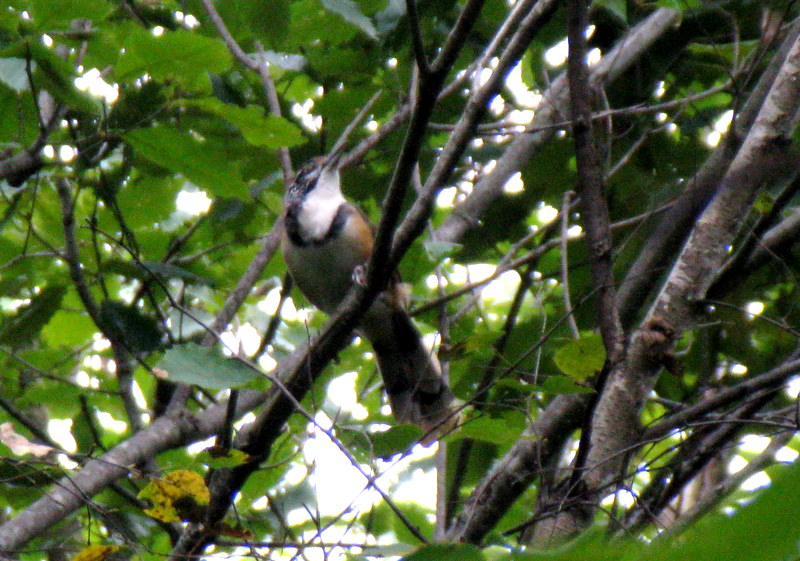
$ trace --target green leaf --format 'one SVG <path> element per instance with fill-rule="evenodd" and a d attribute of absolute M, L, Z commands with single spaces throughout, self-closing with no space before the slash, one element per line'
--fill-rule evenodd
<path fill-rule="evenodd" d="M 86 312 L 79 308 L 58 310 L 42 331 L 42 336 L 48 344 L 56 347 L 61 346 L 71 347 L 83 345 L 98 330 L 93 321 Z M 67 301 L 65 307 L 70 306 Z"/>
<path fill-rule="evenodd" d="M 462 248 L 462 244 L 444 241 L 431 239 L 423 241 L 423 246 L 432 262 L 438 262 L 447 257 L 451 256 L 457 252 Z"/>
<path fill-rule="evenodd" d="M 166 374 L 167 379 L 174 382 L 192 384 L 211 389 L 224 389 L 241 386 L 258 377 L 258 373 L 238 360 L 222 356 L 219 352 L 212 348 L 201 347 L 194 343 L 188 343 L 170 348 L 158 364 L 158 368 Z"/>
<path fill-rule="evenodd" d="M 249 143 L 256 146 L 263 146 L 273 149 L 296 146 L 305 142 L 302 132 L 299 128 L 284 118 L 273 115 L 265 115 L 264 108 L 256 105 L 250 105 L 242 107 L 226 104 L 215 98 L 207 98 L 205 99 L 184 101 L 183 105 L 197 108 L 222 118 L 238 129 Z"/>
<path fill-rule="evenodd" d="M 374 451 L 376 455 L 382 458 L 387 458 L 395 454 L 401 453 L 407 450 L 422 436 L 422 432 L 420 428 L 412 425 L 405 424 L 392 426 L 388 430 L 376 433 L 371 436 Z"/>
<path fill-rule="evenodd" d="M 0 82 L 4 83 L 19 93 L 30 89 L 30 84 L 27 73 L 25 60 L 20 58 L 4 58 L 0 60 Z M 31 62 L 32 70 L 35 68 L 35 63 Z"/>
<path fill-rule="evenodd" d="M 0 445 L 0 479 L 4 482 L 3 487 L 12 487 L 41 488 L 51 485 L 65 475 L 64 469 L 57 465 L 51 465 L 38 461 L 19 460 L 13 459 L 9 449 L 4 445 Z M 7 488 L 3 493 L 7 492 Z"/>
<path fill-rule="evenodd" d="M 510 430 L 507 421 L 501 418 L 494 418 L 487 415 L 482 416 L 465 423 L 453 435 L 454 439 L 466 438 L 501 445 L 509 445 L 516 441 L 519 436 L 517 431 Z"/>
<path fill-rule="evenodd" d="M 67 288 L 61 285 L 46 287 L 32 297 L 29 304 L 19 307 L 12 316 L 4 318 L 0 330 L 0 344 L 5 344 L 11 346 L 17 346 L 31 343 L 59 309 Z"/>
<path fill-rule="evenodd" d="M 568 376 L 559 376 L 548 376 L 540 386 L 541 391 L 551 394 L 591 393 L 594 393 L 593 389 L 576 383 L 574 379 Z"/>
<path fill-rule="evenodd" d="M 296 71 L 298 72 L 303 70 L 307 63 L 307 58 L 301 55 L 291 54 L 269 50 L 268 50 L 264 52 L 264 57 L 269 64 L 288 70 Z"/>
<path fill-rule="evenodd" d="M 599 4 L 603 6 L 613 13 L 619 17 L 622 21 L 627 22 L 627 0 L 600 0 Z"/>
<path fill-rule="evenodd" d="M 38 88 L 44 88 L 58 100 L 75 110 L 94 115 L 99 115 L 101 107 L 99 100 L 77 89 L 73 83 L 76 76 L 74 69 L 69 62 L 61 58 L 53 51 L 37 41 L 22 41 L 0 51 L 0 58 L 11 58 L 30 59 L 35 62 L 33 76 L 34 85 Z"/>
<path fill-rule="evenodd" d="M 220 73 L 228 69 L 232 61 L 231 56 L 225 46 L 221 41 L 183 30 L 169 31 L 160 36 L 155 36 L 146 30 L 136 30 L 129 35 L 125 43 L 125 51 L 120 57 L 115 69 L 115 74 L 118 81 L 129 81 L 148 74 L 156 80 L 165 80 L 174 79 L 185 86 L 198 91 L 210 91 L 209 72 Z"/>
<path fill-rule="evenodd" d="M 601 370 L 605 362 L 606 354 L 601 335 L 593 333 L 581 335 L 580 339 L 575 339 L 560 347 L 555 353 L 554 359 L 559 369 L 566 375 L 579 381 L 583 381 Z"/>
<path fill-rule="evenodd" d="M 626 557 L 625 560 L 658 561 L 680 561 L 684 560 L 701 561 L 774 561 L 798 558 L 798 536 L 800 532 L 800 503 L 797 499 L 797 490 L 800 483 L 800 464 L 795 464 L 782 472 L 780 476 L 751 503 L 732 516 L 715 516 L 696 525 L 677 539 L 668 541 L 658 541 L 650 548 Z"/>
<path fill-rule="evenodd" d="M 281 44 L 285 39 L 288 33 L 290 24 L 289 0 L 239 0 L 239 10 L 250 24 L 251 29 L 272 46 Z"/>
<path fill-rule="evenodd" d="M 247 188 L 238 170 L 233 163 L 215 150 L 208 147 L 202 142 L 173 128 L 163 127 L 153 127 L 145 129 L 137 129 L 124 134 L 123 138 L 142 156 L 151 161 L 172 171 L 180 173 L 197 185 L 207 189 L 216 195 L 246 198 Z"/>
<path fill-rule="evenodd" d="M 471 544 L 437 544 L 421 547 L 413 553 L 403 558 L 403 561 L 485 561 L 485 557 L 482 553 L 480 548 Z"/>
<path fill-rule="evenodd" d="M 166 279 L 179 279 L 184 281 L 189 284 L 194 284 L 212 286 L 216 285 L 213 280 L 197 275 L 174 264 L 151 261 L 146 260 L 141 262 L 141 266 L 134 262 L 126 261 L 119 259 L 110 259 L 103 263 L 103 271 L 119 274 L 129 278 L 144 280 L 150 278 L 154 275 Z"/>
<path fill-rule="evenodd" d="M 32 11 L 33 21 L 38 29 L 45 30 L 55 27 L 60 28 L 69 28 L 75 19 L 84 19 L 97 22 L 102 20 L 112 12 L 113 5 L 105 0 L 33 0 Z"/>
<path fill-rule="evenodd" d="M 689 11 L 698 8 L 702 6 L 702 0 L 657 0 L 656 5 L 658 7 L 669 8 L 674 9 L 679 12 Z"/>
<path fill-rule="evenodd" d="M 211 447 L 200 452 L 197 457 L 198 461 L 203 463 L 214 469 L 220 469 L 236 467 L 245 464 L 253 459 L 243 451 L 234 449 L 229 450 L 221 449 L 217 447 Z"/>
<path fill-rule="evenodd" d="M 337 14 L 349 23 L 357 27 L 371 38 L 377 40 L 378 34 L 373 22 L 361 12 L 357 3 L 352 0 L 322 0 L 323 6 L 328 10 Z"/>
<path fill-rule="evenodd" d="M 139 309 L 118 301 L 106 300 L 101 303 L 101 319 L 105 328 L 111 331 L 113 335 L 120 338 L 132 353 L 146 353 L 154 351 L 162 344 L 162 334 L 155 319 L 149 317 L 143 314 Z"/>

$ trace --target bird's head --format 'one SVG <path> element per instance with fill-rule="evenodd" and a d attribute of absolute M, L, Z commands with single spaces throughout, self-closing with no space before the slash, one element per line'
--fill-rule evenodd
<path fill-rule="evenodd" d="M 294 180 L 287 190 L 287 199 L 301 199 L 316 190 L 332 190 L 339 191 L 339 163 L 344 152 L 344 145 L 327 155 L 313 158 L 307 162 L 297 174 Z"/>

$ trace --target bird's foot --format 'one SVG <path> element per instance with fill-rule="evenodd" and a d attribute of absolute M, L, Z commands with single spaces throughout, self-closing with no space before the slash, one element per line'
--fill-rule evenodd
<path fill-rule="evenodd" d="M 367 275 L 367 271 L 365 265 L 357 265 L 353 270 L 352 274 L 352 278 L 353 282 L 362 287 L 366 286 Z"/>

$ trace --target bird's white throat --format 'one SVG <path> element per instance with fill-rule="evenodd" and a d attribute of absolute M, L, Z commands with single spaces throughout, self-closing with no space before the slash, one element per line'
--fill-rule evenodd
<path fill-rule="evenodd" d="M 303 201 L 299 215 L 299 224 L 303 238 L 315 240 L 322 239 L 328 232 L 341 204 L 345 202 L 340 187 L 338 171 L 332 171 L 324 170 L 320 176 L 314 189 L 308 193 Z"/>

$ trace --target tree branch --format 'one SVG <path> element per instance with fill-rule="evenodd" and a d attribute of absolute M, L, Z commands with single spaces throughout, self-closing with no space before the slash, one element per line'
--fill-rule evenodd
<path fill-rule="evenodd" d="M 555 134 L 556 130 L 548 125 L 565 121 L 564 117 L 568 112 L 568 91 L 566 78 L 563 74 L 557 78 L 543 95 L 543 102 L 536 112 L 533 125 L 540 129 L 535 132 L 520 134 L 506 149 L 491 172 L 476 183 L 471 194 L 463 202 L 456 206 L 441 226 L 436 229 L 433 237 L 438 240 L 457 243 L 468 230 L 479 224 L 481 216 L 496 199 L 502 195 L 504 185 L 510 176 L 520 170 L 531 158 L 536 151 Z M 679 12 L 671 9 L 662 8 L 657 10 L 646 19 L 630 30 L 599 63 L 592 68 L 591 79 L 593 87 L 609 84 L 618 78 L 646 53 L 654 43 L 671 29 L 680 18 Z"/>
<path fill-rule="evenodd" d="M 717 274 L 742 223 L 741 217 L 748 214 L 757 190 L 773 179 L 784 159 L 783 148 L 798 122 L 800 104 L 800 39 L 791 49 L 750 131 L 724 179 L 719 192 L 699 218 L 671 273 L 640 328 L 633 335 L 626 358 L 611 370 L 604 392 L 600 397 L 592 423 L 591 443 L 583 481 L 590 495 L 596 495 L 620 474 L 626 455 L 635 449 L 640 411 L 656 380 L 665 356 L 683 331 L 693 327 L 699 304 Z M 559 538 L 565 537 L 561 529 L 582 529 L 589 522 L 577 512 L 566 509 L 557 515 L 554 525 Z"/>
<path fill-rule="evenodd" d="M 502 87 L 508 74 L 527 48 L 537 32 L 550 18 L 559 4 L 553 0 L 542 0 L 535 5 L 522 21 L 518 30 L 501 56 L 489 79 L 471 95 L 461 117 L 438 158 L 414 204 L 398 229 L 392 249 L 393 255 L 402 255 L 416 238 L 420 235 L 432 212 L 437 194 L 450 178 L 453 170 L 473 136 L 479 122 L 485 114 L 488 102 Z M 439 239 L 434 231 L 433 238 Z M 398 260 L 394 257 L 394 264 Z"/>
<path fill-rule="evenodd" d="M 598 320 L 600 330 L 607 353 L 608 363 L 612 366 L 623 358 L 625 341 L 617 310 L 611 254 L 612 243 L 608 208 L 603 194 L 604 184 L 602 167 L 596 153 L 594 137 L 591 127 L 591 101 L 595 94 L 590 88 L 586 56 L 587 50 L 585 33 L 588 26 L 588 3 L 584 0 L 567 0 L 569 53 L 567 65 L 571 110 L 577 167 L 577 189 L 582 210 L 582 220 L 587 231 L 586 239 L 593 284 L 598 292 Z"/>
<path fill-rule="evenodd" d="M 165 451 L 201 440 L 215 434 L 224 423 L 226 405 L 221 403 L 196 416 L 186 413 L 176 417 L 160 417 L 143 430 L 96 459 L 89 460 L 78 472 L 63 479 L 50 491 L 34 503 L 0 526 L 0 555 L 16 557 L 26 543 L 83 506 L 88 498 L 99 492 L 116 480 L 128 475 L 130 468 Z M 247 391 L 240 396 L 239 415 L 261 403 L 262 396 L 261 392 Z"/>
<path fill-rule="evenodd" d="M 619 303 L 621 319 L 624 325 L 630 324 L 656 284 L 655 279 L 661 278 L 676 250 L 685 241 L 692 223 L 714 194 L 755 119 L 762 104 L 791 47 L 800 33 L 800 20 L 797 20 L 790 28 L 782 45 L 735 117 L 731 131 L 687 183 L 685 190 L 671 211 L 660 220 L 621 283 L 619 291 Z"/>

